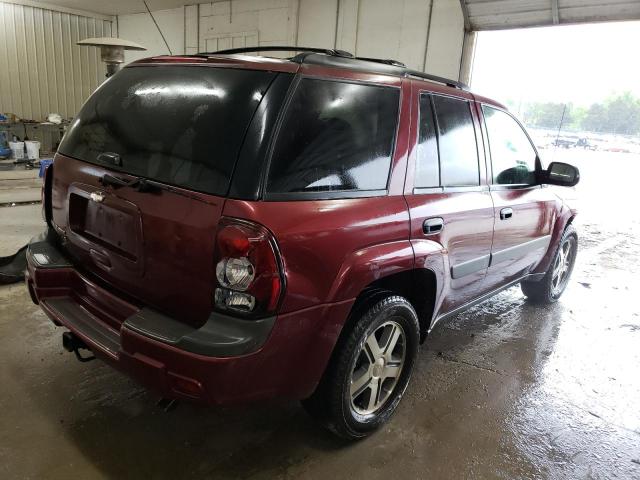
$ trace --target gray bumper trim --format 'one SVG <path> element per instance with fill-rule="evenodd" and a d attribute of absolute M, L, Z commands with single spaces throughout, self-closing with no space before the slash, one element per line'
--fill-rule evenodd
<path fill-rule="evenodd" d="M 257 320 L 244 320 L 213 311 L 204 325 L 199 328 L 195 328 L 165 315 L 150 308 L 145 307 L 124 321 L 122 327 L 144 336 L 189 352 L 211 357 L 228 357 L 242 355 L 256 351 L 266 342 L 275 322 L 276 316 Z M 26 255 L 29 262 L 37 268 L 47 269 L 64 268 L 76 268 L 56 245 L 56 234 L 47 230 L 30 241 Z M 72 316 L 72 321 L 90 325 L 96 323 L 96 319 L 81 315 L 83 309 L 73 309 L 72 300 L 64 299 L 54 303 L 65 317 Z"/>
<path fill-rule="evenodd" d="M 28 261 L 36 266 L 36 268 L 72 268 L 73 266 L 69 259 L 57 248 L 57 234 L 50 228 L 48 228 L 37 236 L 33 237 L 28 244 L 26 254 Z"/>
<path fill-rule="evenodd" d="M 144 308 L 124 321 L 123 327 L 150 338 L 190 352 L 208 356 L 219 357 L 237 356 L 253 352 L 262 346 L 266 341 L 274 325 L 275 317 L 255 320 L 243 320 L 216 312 L 212 313 L 205 324 L 199 328 L 195 328 L 166 316 L 148 308 Z"/>

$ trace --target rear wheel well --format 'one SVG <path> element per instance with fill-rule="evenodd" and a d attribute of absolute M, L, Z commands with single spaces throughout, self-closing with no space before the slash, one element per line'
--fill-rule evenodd
<path fill-rule="evenodd" d="M 420 324 L 421 342 L 425 339 L 432 319 L 435 302 L 437 283 L 435 273 L 427 269 L 415 269 L 401 272 L 376 280 L 365 287 L 356 299 L 347 323 L 351 322 L 358 318 L 361 313 L 382 297 L 390 294 L 402 296 L 409 301 L 417 313 Z M 345 324 L 343 331 L 348 331 L 349 325 Z"/>
<path fill-rule="evenodd" d="M 398 295 L 407 299 L 416 312 L 420 326 L 420 342 L 422 343 L 426 338 L 433 314 L 437 289 L 437 280 L 434 272 L 427 269 L 415 269 L 401 272 L 376 280 L 367 285 L 358 295 L 343 326 L 335 344 L 327 365 L 317 388 L 326 388 L 326 375 L 336 358 L 336 353 L 340 352 L 354 325 L 365 312 L 382 299 L 391 295 Z"/>

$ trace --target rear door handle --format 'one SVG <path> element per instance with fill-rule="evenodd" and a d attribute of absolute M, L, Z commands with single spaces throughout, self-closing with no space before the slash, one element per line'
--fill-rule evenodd
<path fill-rule="evenodd" d="M 513 212 L 512 208 L 507 207 L 500 210 L 500 219 L 503 220 L 509 219 L 512 218 L 513 214 Z"/>
<path fill-rule="evenodd" d="M 424 221 L 423 226 L 423 233 L 426 235 L 430 235 L 438 233 L 442 231 L 444 226 L 444 222 L 442 218 L 438 217 L 432 217 L 434 218 L 429 218 Z"/>

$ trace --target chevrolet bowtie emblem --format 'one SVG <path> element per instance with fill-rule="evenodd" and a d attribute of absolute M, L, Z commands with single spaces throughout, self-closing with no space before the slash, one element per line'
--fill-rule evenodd
<path fill-rule="evenodd" d="M 103 202 L 104 198 L 104 196 L 102 192 L 92 192 L 90 195 L 91 200 L 92 200 L 95 202 L 99 203 Z"/>

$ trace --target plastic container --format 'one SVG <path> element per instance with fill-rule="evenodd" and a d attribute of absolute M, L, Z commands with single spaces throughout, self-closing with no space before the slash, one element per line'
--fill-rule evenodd
<path fill-rule="evenodd" d="M 20 160 L 24 158 L 24 142 L 9 142 L 9 146 L 12 152 L 12 155 L 15 160 Z"/>
<path fill-rule="evenodd" d="M 38 141 L 32 141 L 28 140 L 24 142 L 26 144 L 27 154 L 27 158 L 31 160 L 35 160 L 39 159 L 40 142 Z"/>
<path fill-rule="evenodd" d="M 0 159 L 4 159 L 9 157 L 10 156 L 12 152 L 10 151 L 12 150 L 7 147 L 7 132 L 5 131 L 0 130 Z"/>
<path fill-rule="evenodd" d="M 39 177 L 42 178 L 44 177 L 44 173 L 47 167 L 48 167 L 53 163 L 53 159 L 42 159 L 41 158 L 40 163 Z"/>

